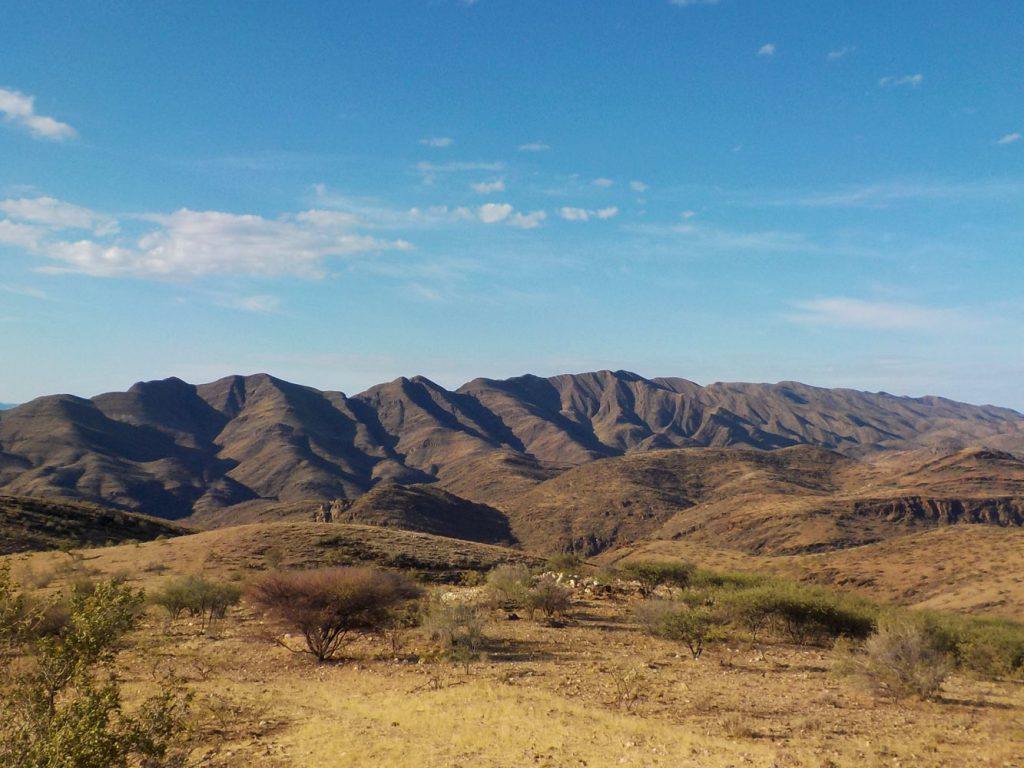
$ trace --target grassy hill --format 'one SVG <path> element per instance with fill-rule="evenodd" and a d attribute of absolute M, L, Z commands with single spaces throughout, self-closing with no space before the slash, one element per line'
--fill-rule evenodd
<path fill-rule="evenodd" d="M 189 529 L 160 519 L 77 501 L 58 499 L 43 499 L 0 495 L 0 554 L 26 551 L 115 544 L 131 541 L 147 541 L 160 537 L 172 537 L 190 533 Z"/>

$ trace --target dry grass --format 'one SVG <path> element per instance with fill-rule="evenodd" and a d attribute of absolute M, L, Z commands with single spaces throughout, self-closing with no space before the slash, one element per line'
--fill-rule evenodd
<path fill-rule="evenodd" d="M 248 603 L 232 609 L 211 635 L 203 635 L 184 618 L 168 625 L 154 609 L 121 662 L 128 696 L 144 697 L 167 671 L 183 676 L 194 693 L 197 739 L 192 763 L 213 768 L 236 766 L 461 766 L 479 768 L 516 765 L 567 766 L 779 766 L 1020 766 L 1024 747 L 1024 689 L 1020 684 L 983 682 L 956 675 L 946 682 L 939 701 L 894 702 L 874 696 L 833 675 L 829 650 L 784 646 L 713 646 L 697 661 L 680 645 L 645 635 L 632 619 L 626 597 L 595 598 L 577 593 L 564 627 L 523 620 L 507 621 L 504 611 L 493 610 L 485 630 L 484 660 L 465 668 L 447 663 L 415 663 L 414 656 L 428 656 L 431 642 L 424 632 L 412 629 L 396 662 L 382 639 L 360 639 L 346 649 L 347 663 L 318 666 L 271 643 L 266 622 Z M 285 566 L 327 562 L 346 546 L 323 547 L 326 540 L 346 532 L 370 551 L 427 562 L 432 558 L 511 558 L 507 550 L 353 527 L 287 523 L 216 531 L 187 538 L 86 551 L 81 560 L 97 575 L 125 571 L 133 582 L 152 590 L 171 577 L 200 572 L 212 578 L 246 580 L 264 567 L 264 549 L 278 546 Z M 41 552 L 30 559 L 37 571 L 67 555 Z M 164 572 L 151 569 L 153 562 L 165 563 Z M 61 588 L 62 577 L 46 588 Z"/>

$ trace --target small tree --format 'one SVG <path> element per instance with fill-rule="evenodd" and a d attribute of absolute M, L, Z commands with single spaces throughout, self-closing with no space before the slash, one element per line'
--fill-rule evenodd
<path fill-rule="evenodd" d="M 268 573 L 251 587 L 253 600 L 302 634 L 305 648 L 295 648 L 282 639 L 277 642 L 288 650 L 310 654 L 320 663 L 334 658 L 354 634 L 379 632 L 386 626 L 393 610 L 404 601 L 420 596 L 420 589 L 401 574 L 364 567 L 340 567 L 327 569 L 303 571 L 277 571 Z"/>
<path fill-rule="evenodd" d="M 34 639 L 27 631 L 20 636 L 21 650 L 27 661 L 27 670 L 12 676 L 4 675 L 0 700 L 0 765 L 28 768 L 125 768 L 130 765 L 164 766 L 176 764 L 171 745 L 183 728 L 188 699 L 176 684 L 168 685 L 161 694 L 146 701 L 133 716 L 122 708 L 120 684 L 112 668 L 124 635 L 136 625 L 143 596 L 117 580 L 97 585 L 91 593 L 75 592 L 70 597 L 68 619 L 56 634 Z"/>
<path fill-rule="evenodd" d="M 215 621 L 224 617 L 229 607 L 238 603 L 241 595 L 241 590 L 237 585 L 219 583 L 199 576 L 191 575 L 168 581 L 162 589 L 153 596 L 152 602 L 166 610 L 171 621 L 186 611 L 194 618 L 198 618 L 201 632 L 210 629 Z"/>
<path fill-rule="evenodd" d="M 667 639 L 684 643 L 690 651 L 694 660 L 699 659 L 703 652 L 706 643 L 710 638 L 715 623 L 714 618 L 709 610 L 705 608 L 687 608 L 689 609 L 670 612 L 664 616 L 658 633 Z"/>
<path fill-rule="evenodd" d="M 683 588 L 688 586 L 696 570 L 695 566 L 687 562 L 681 561 L 651 561 L 637 560 L 620 565 L 619 570 L 623 578 L 634 580 L 639 583 L 641 594 L 645 598 L 650 597 L 658 586 L 669 586 Z"/>

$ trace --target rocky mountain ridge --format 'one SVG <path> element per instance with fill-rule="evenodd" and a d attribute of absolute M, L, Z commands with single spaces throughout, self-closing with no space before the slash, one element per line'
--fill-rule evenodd
<path fill-rule="evenodd" d="M 1007 408 L 969 405 L 935 397 L 916 398 L 813 387 L 797 383 L 701 385 L 679 378 L 646 379 L 621 370 L 542 378 L 530 375 L 504 380 L 476 379 L 451 392 L 423 377 L 400 378 L 353 396 L 296 385 L 268 375 L 232 376 L 197 386 L 175 378 L 135 384 L 130 390 L 86 399 L 65 395 L 41 397 L 0 414 L 0 491 L 11 494 L 72 497 L 170 518 L 266 500 L 284 502 L 306 499 L 355 499 L 384 481 L 407 485 L 430 482 L 470 500 L 495 506 L 568 469 L 600 459 L 672 448 L 738 447 L 765 450 L 812 444 L 850 457 L 883 450 L 937 449 L 946 453 L 973 445 L 1024 453 L 1024 416 Z"/>

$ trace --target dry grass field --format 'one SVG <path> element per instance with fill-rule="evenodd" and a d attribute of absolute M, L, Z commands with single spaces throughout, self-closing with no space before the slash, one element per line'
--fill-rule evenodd
<path fill-rule="evenodd" d="M 150 694 L 167 673 L 177 675 L 193 693 L 191 764 L 199 766 L 480 766 L 885 766 L 1024 766 L 1024 686 L 1018 681 L 989 681 L 961 674 L 947 680 L 937 701 L 892 700 L 875 696 L 834 672 L 831 649 L 738 641 L 713 645 L 696 661 L 682 645 L 643 634 L 630 612 L 639 597 L 618 593 L 600 596 L 577 590 L 560 627 L 529 619 L 509 620 L 504 610 L 488 610 L 482 658 L 465 665 L 431 660 L 433 644 L 421 628 L 407 630 L 396 650 L 379 638 L 362 638 L 347 647 L 344 661 L 321 665 L 274 644 L 272 625 L 245 599 L 205 634 L 186 617 L 171 622 L 153 605 L 117 662 L 129 700 Z M 242 585 L 273 563 L 286 568 L 361 561 L 403 563 L 437 582 L 453 560 L 462 574 L 524 557 L 510 550 L 409 533 L 353 526 L 282 523 L 222 529 L 192 536 L 75 552 L 10 556 L 15 576 L 53 575 L 39 593 L 62 589 L 72 577 L 121 575 L 151 593 L 176 575 L 197 574 Z M 427 588 L 471 599 L 481 588 L 434 583 Z M 724 552 L 719 567 L 741 567 L 748 556 Z M 807 563 L 794 559 L 776 567 L 797 569 Z M 873 578 L 905 578 L 898 569 Z"/>

